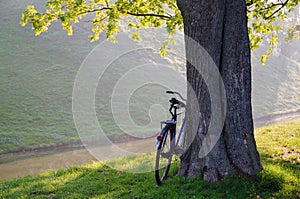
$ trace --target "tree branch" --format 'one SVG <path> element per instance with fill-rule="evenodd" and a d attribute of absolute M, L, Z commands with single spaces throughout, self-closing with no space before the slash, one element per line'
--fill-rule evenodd
<path fill-rule="evenodd" d="M 143 13 L 138 13 L 126 12 L 126 14 L 134 16 L 142 16 L 140 17 L 147 16 L 151 16 L 160 18 L 165 19 L 169 19 L 173 16 L 169 14 L 167 15 L 162 15 L 151 13 L 147 13 L 141 14 Z M 102 8 L 90 10 L 87 10 L 82 12 L 77 15 L 79 15 L 87 13 L 91 13 L 105 10 L 110 10 L 113 8 L 108 7 L 104 7 Z"/>
<path fill-rule="evenodd" d="M 266 19 L 268 19 L 272 17 L 277 13 L 285 6 L 286 6 L 286 4 L 291 0 L 287 0 L 284 2 L 279 4 L 275 4 L 273 5 L 281 6 L 281 7 L 274 11 L 271 15 L 263 17 Z"/>
<path fill-rule="evenodd" d="M 96 12 L 106 10 L 111 10 L 111 8 L 107 7 L 102 7 L 104 8 L 100 8 L 91 10 L 86 10 L 79 13 L 76 15 L 83 15 L 83 14 Z"/>
<path fill-rule="evenodd" d="M 274 7 L 280 6 L 280 8 L 279 8 L 273 12 L 270 16 L 264 16 L 264 19 L 268 19 L 275 15 L 278 12 L 285 6 L 286 6 L 286 4 L 291 0 L 287 0 L 284 2 L 281 0 L 279 1 L 282 3 L 270 3 L 272 4 L 266 7 L 261 8 L 258 10 L 268 10 Z M 256 3 L 252 0 L 250 2 L 246 4 L 247 6 L 248 7 L 249 7 L 255 4 Z M 249 10 L 251 9 L 247 9 L 248 12 L 255 12 L 256 10 L 257 9 Z"/>
<path fill-rule="evenodd" d="M 162 18 L 167 19 L 169 19 L 173 16 L 169 15 L 168 16 L 166 15 L 162 15 L 150 13 L 143 14 L 137 13 L 126 12 L 126 14 L 128 14 L 134 16 L 150 16 Z"/>
<path fill-rule="evenodd" d="M 107 8 L 109 8 L 109 4 L 107 0 L 106 3 Z"/>
<path fill-rule="evenodd" d="M 252 0 L 248 3 L 246 3 L 246 6 L 250 6 L 254 4 L 253 0 Z"/>
<path fill-rule="evenodd" d="M 267 10 L 272 8 L 273 7 L 281 6 L 282 9 L 282 5 L 285 3 L 278 3 L 274 4 L 276 3 L 270 3 L 272 4 L 267 7 L 262 8 L 259 10 Z"/>

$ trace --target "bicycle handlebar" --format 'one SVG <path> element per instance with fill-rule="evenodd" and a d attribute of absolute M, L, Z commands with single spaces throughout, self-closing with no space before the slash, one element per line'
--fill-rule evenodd
<path fill-rule="evenodd" d="M 185 103 L 182 102 L 173 97 L 169 101 L 171 104 L 169 110 L 170 114 L 172 115 L 172 119 L 177 120 L 177 116 L 176 109 L 180 108 L 181 107 L 186 108 Z M 175 91 L 166 91 L 167 94 L 175 94 L 179 96 L 183 101 L 185 101 L 187 100 L 183 98 L 180 93 L 179 93 Z M 175 106 L 178 105 L 180 106 Z M 174 112 L 171 111 L 173 110 Z"/>
<path fill-rule="evenodd" d="M 186 101 L 186 99 L 182 97 L 182 96 L 179 92 L 173 91 L 166 91 L 167 94 L 175 94 L 179 96 L 183 101 Z"/>

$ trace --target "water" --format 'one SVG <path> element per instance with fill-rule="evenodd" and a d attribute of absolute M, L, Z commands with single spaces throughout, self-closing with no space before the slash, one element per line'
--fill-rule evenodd
<path fill-rule="evenodd" d="M 38 157 L 34 157 L 23 159 L 16 160 L 11 162 L 0 164 L 0 181 L 12 179 L 29 175 L 36 175 L 48 171 L 66 168 L 73 166 L 78 166 L 91 163 L 98 160 L 94 157 L 85 149 L 78 149 L 76 150 L 68 151 L 45 155 Z M 132 141 L 124 143 L 116 144 L 116 146 L 126 151 L 135 152 L 139 152 L 141 153 L 154 151 L 155 149 L 154 142 L 155 144 L 155 139 L 151 138 L 152 139 L 147 139 Z M 105 157 L 105 155 L 111 153 L 111 146 L 100 146 L 102 147 L 97 147 L 95 151 L 99 152 L 98 157 Z"/>

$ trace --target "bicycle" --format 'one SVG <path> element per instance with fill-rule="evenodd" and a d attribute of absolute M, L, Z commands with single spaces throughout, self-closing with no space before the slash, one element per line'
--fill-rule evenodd
<path fill-rule="evenodd" d="M 166 179 L 168 175 L 170 168 L 173 155 L 182 155 L 183 151 L 183 144 L 185 128 L 185 117 L 183 117 L 181 127 L 178 136 L 176 137 L 177 114 L 178 115 L 185 112 L 177 113 L 177 110 L 181 108 L 185 108 L 185 103 L 176 99 L 177 98 L 173 97 L 169 100 L 170 104 L 169 111 L 172 117 L 172 120 L 162 121 L 161 124 L 161 130 L 160 134 L 156 137 L 156 153 L 155 172 L 155 176 L 158 187 L 162 185 L 162 181 Z M 187 101 L 178 92 L 172 91 L 166 91 L 167 94 L 175 94 L 179 96 L 183 101 Z M 163 124 L 165 126 L 162 128 Z"/>

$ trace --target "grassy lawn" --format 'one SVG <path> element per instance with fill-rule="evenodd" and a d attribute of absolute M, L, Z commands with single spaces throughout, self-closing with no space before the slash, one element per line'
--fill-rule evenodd
<path fill-rule="evenodd" d="M 111 169 L 102 162 L 97 162 L 93 164 L 80 167 L 73 167 L 66 170 L 61 170 L 44 173 L 37 176 L 30 176 L 0 183 L 0 198 L 242 198 L 292 198 L 290 199 L 300 198 L 300 122 L 286 123 L 288 124 L 275 125 L 258 129 L 256 131 L 256 138 L 264 170 L 253 179 L 241 178 L 234 176 L 225 179 L 219 183 L 211 183 L 205 182 L 199 178 L 189 179 L 182 178 L 175 175 L 180 164 L 176 163 L 172 166 L 171 175 L 162 187 L 156 187 L 154 177 L 154 173 L 128 173 Z M 153 165 L 154 154 L 147 154 L 139 157 L 113 161 L 128 168 L 132 164 L 138 164 L 142 161 L 148 160 Z"/>

